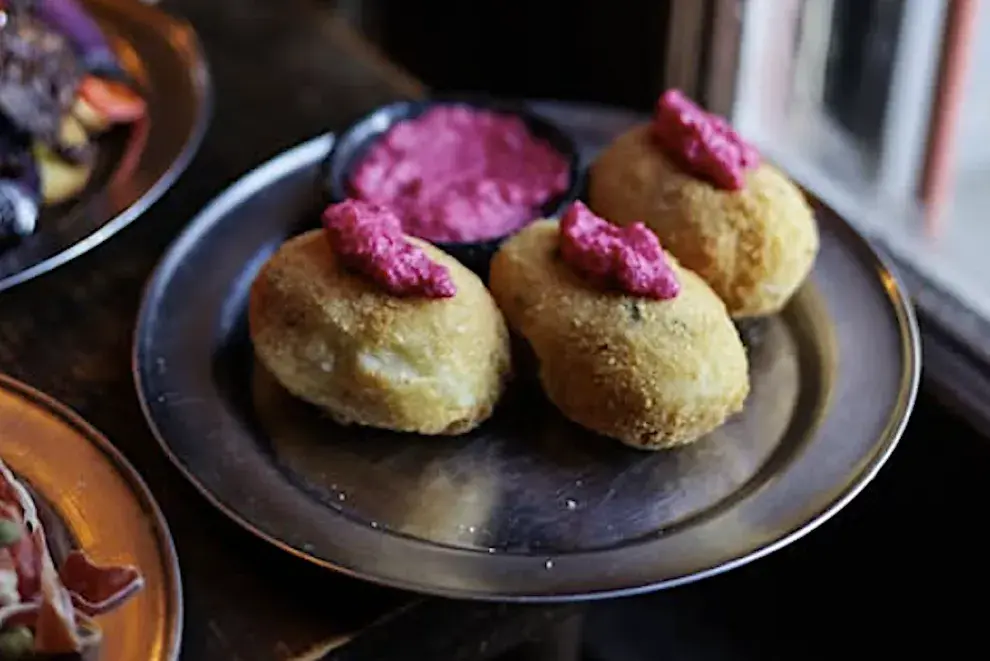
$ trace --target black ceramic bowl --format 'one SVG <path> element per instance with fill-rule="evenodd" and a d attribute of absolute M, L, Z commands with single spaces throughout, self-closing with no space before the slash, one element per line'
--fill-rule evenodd
<path fill-rule="evenodd" d="M 379 108 L 362 118 L 338 135 L 335 145 L 324 164 L 322 176 L 323 193 L 328 204 L 343 201 L 350 196 L 349 183 L 352 169 L 360 163 L 368 148 L 394 125 L 403 120 L 414 118 L 439 105 L 457 105 L 497 112 L 520 117 L 534 136 L 545 140 L 570 163 L 570 181 L 566 191 L 551 199 L 536 212 L 533 219 L 558 216 L 580 193 L 582 182 L 580 158 L 577 146 L 567 133 L 550 121 L 539 116 L 521 102 L 469 97 L 442 97 L 425 100 L 396 102 Z M 487 281 L 490 259 L 507 236 L 469 243 L 433 243 L 456 258 Z"/>

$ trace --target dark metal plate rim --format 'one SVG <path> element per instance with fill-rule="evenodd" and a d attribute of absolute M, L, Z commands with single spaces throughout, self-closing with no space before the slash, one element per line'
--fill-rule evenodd
<path fill-rule="evenodd" d="M 251 534 L 274 545 L 281 550 L 313 563 L 365 581 L 377 582 L 373 579 L 323 561 L 272 536 L 250 522 L 220 500 L 189 470 L 167 443 L 155 422 L 142 385 L 139 363 L 140 339 L 153 311 L 152 301 L 162 281 L 161 275 L 168 271 L 174 255 L 181 255 L 183 246 L 193 242 L 228 210 L 253 194 L 262 186 L 292 172 L 300 162 L 308 162 L 315 157 L 324 158 L 334 144 L 334 134 L 328 133 L 298 145 L 267 161 L 245 174 L 216 198 L 196 216 L 167 249 L 146 283 L 143 293 L 132 344 L 132 373 L 141 410 L 157 442 L 171 463 L 204 498 L 221 512 Z"/>

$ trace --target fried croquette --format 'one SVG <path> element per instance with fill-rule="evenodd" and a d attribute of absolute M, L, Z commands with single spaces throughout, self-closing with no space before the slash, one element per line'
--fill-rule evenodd
<path fill-rule="evenodd" d="M 502 245 L 491 265 L 490 287 L 511 328 L 529 342 L 539 363 L 539 378 L 548 397 L 567 418 L 596 432 L 638 448 L 654 450 L 690 443 L 722 424 L 730 414 L 740 411 L 749 390 L 746 352 L 722 302 L 701 278 L 669 259 L 682 287 L 674 299 L 658 301 L 611 292 L 592 286 L 559 256 L 558 224 L 554 221 L 536 221 Z"/>
<path fill-rule="evenodd" d="M 698 274 L 719 294 L 733 318 L 756 317 L 775 313 L 782 309 L 810 272 L 820 244 L 815 216 L 800 190 L 779 170 L 765 163 L 746 173 L 746 185 L 741 191 L 724 191 L 679 169 L 655 144 L 650 124 L 643 124 L 618 137 L 599 157 L 590 169 L 589 200 L 592 211 L 623 226 L 640 220 L 656 232 L 665 248 L 685 266 Z"/>
<path fill-rule="evenodd" d="M 502 314 L 478 277 L 445 253 L 424 242 L 409 238 L 434 260 L 447 268 L 457 288 L 456 296 L 442 299 L 399 298 L 386 293 L 371 281 L 342 267 L 322 230 L 314 230 L 287 241 L 262 268 L 251 288 L 249 311 L 250 333 L 258 359 L 289 392 L 326 410 L 336 421 L 423 434 L 460 434 L 475 427 L 491 415 L 510 371 L 509 335 Z"/>

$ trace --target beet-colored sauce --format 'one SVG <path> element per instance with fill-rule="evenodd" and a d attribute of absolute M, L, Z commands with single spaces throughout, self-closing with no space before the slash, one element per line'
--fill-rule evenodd
<path fill-rule="evenodd" d="M 657 104 L 653 125 L 654 135 L 666 155 L 687 172 L 724 190 L 741 190 L 745 185 L 745 172 L 760 165 L 760 156 L 756 149 L 741 138 L 725 119 L 706 112 L 692 102 L 678 90 L 668 90 L 660 98 Z"/>
<path fill-rule="evenodd" d="M 456 295 L 456 288 L 447 268 L 431 260 L 425 251 L 409 242 L 404 236 L 399 219 L 389 209 L 357 200 L 348 200 L 328 207 L 323 214 L 323 226 L 332 248 L 344 265 L 366 276 L 391 294 L 402 297 L 447 298 Z"/>
<path fill-rule="evenodd" d="M 407 234 L 435 242 L 466 243 L 507 236 L 537 217 L 541 205 L 568 189 L 570 175 L 568 161 L 547 142 L 532 135 L 524 122 L 516 116 L 452 105 L 435 107 L 418 117 L 397 123 L 371 147 L 354 171 L 349 183 L 353 197 L 391 208 L 399 217 Z"/>
<path fill-rule="evenodd" d="M 678 295 L 680 288 L 676 275 L 668 262 L 656 235 L 641 223 L 619 227 L 595 215 L 582 202 L 575 202 L 565 211 L 560 223 L 560 251 L 565 262 L 574 269 L 598 284 L 633 295 L 660 300 L 672 299 Z"/>

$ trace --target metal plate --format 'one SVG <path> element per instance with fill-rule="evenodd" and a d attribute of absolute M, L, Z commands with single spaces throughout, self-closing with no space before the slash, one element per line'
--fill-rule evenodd
<path fill-rule="evenodd" d="M 136 219 L 171 186 L 193 156 L 203 137 L 210 112 L 210 90 L 206 64 L 191 26 L 152 7 L 130 0 L 86 0 L 85 4 L 104 29 L 126 67 L 142 85 L 148 108 L 148 118 L 133 125 L 115 128 L 99 139 L 97 163 L 90 181 L 79 197 L 57 206 L 43 208 L 36 233 L 0 249 L 0 291 L 34 278 L 93 248 Z"/>
<path fill-rule="evenodd" d="M 288 395 L 254 363 L 245 320 L 246 297 L 257 269 L 285 238 L 317 224 L 317 175 L 333 139 L 323 136 L 287 152 L 242 179 L 198 216 L 171 248 L 149 283 L 136 331 L 134 362 L 136 383 L 147 418 L 169 456 L 212 502 L 254 533 L 304 558 L 367 579 L 407 589 L 464 598 L 539 600 L 591 598 L 667 587 L 717 573 L 777 549 L 818 526 L 859 492 L 892 452 L 913 404 L 919 376 L 918 336 L 912 312 L 893 276 L 859 235 L 828 209 L 818 209 L 823 244 L 812 277 L 784 314 L 747 328 L 753 387 L 745 412 L 695 446 L 651 455 L 597 438 L 565 421 L 534 387 L 517 384 L 491 421 L 465 438 L 424 438 L 337 426 Z M 577 135 L 591 154 L 638 117 L 591 107 L 537 104 Z"/>
<path fill-rule="evenodd" d="M 165 520 L 147 487 L 126 460 L 103 436 L 67 408 L 43 394 L 8 377 L 0 376 L 0 457 L 38 497 L 41 512 L 53 515 L 44 519 L 53 541 L 53 555 L 59 555 L 65 540 L 82 549 L 99 564 L 131 564 L 140 568 L 145 580 L 145 588 L 122 607 L 97 619 L 103 631 L 102 658 L 106 661 L 173 661 L 178 659 L 182 625 L 182 597 L 179 570 L 173 544 Z"/>

